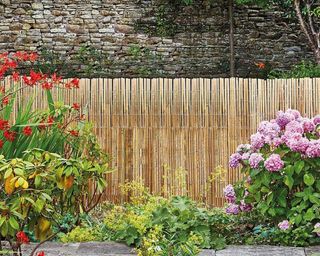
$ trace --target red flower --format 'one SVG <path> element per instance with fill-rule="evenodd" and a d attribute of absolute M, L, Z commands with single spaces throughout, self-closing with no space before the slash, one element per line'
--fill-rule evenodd
<path fill-rule="evenodd" d="M 10 127 L 8 121 L 0 119 L 0 130 L 4 131 L 5 130 L 9 129 Z"/>
<path fill-rule="evenodd" d="M 60 83 L 62 79 L 63 78 L 56 75 L 58 74 L 54 73 L 51 77 L 52 81 L 55 83 Z"/>
<path fill-rule="evenodd" d="M 7 130 L 5 131 L 4 131 L 3 135 L 8 141 L 13 142 L 15 139 L 16 133 L 12 131 Z"/>
<path fill-rule="evenodd" d="M 7 58 L 8 54 L 8 52 L 3 52 L 5 53 L 0 54 L 0 59 L 4 59 Z"/>
<path fill-rule="evenodd" d="M 37 255 L 38 256 L 45 256 L 45 255 L 44 251 L 40 251 L 42 252 L 38 252 Z"/>
<path fill-rule="evenodd" d="M 53 88 L 53 84 L 49 82 L 45 82 L 42 84 L 42 88 L 46 90 L 49 90 Z"/>
<path fill-rule="evenodd" d="M 25 75 L 23 75 L 23 79 L 24 83 L 28 85 L 29 86 L 33 86 L 33 84 L 31 78 L 29 78 Z"/>
<path fill-rule="evenodd" d="M 20 231 L 16 234 L 17 240 L 18 242 L 22 244 L 27 244 L 29 243 L 29 239 L 27 235 L 22 231 Z"/>
<path fill-rule="evenodd" d="M 27 77 L 25 74 L 23 77 L 23 81 L 29 86 L 33 86 L 43 78 L 43 77 L 41 73 L 37 73 L 32 70 L 30 72 L 30 77 Z"/>
<path fill-rule="evenodd" d="M 29 60 L 32 62 L 36 61 L 38 58 L 38 54 L 34 52 L 33 52 L 29 54 Z"/>
<path fill-rule="evenodd" d="M 9 98 L 8 97 L 4 97 L 2 100 L 2 104 L 5 105 L 7 105 L 9 102 Z"/>
<path fill-rule="evenodd" d="M 31 136 L 32 134 L 32 128 L 29 126 L 27 126 L 23 128 L 23 134 L 26 136 Z"/>
<path fill-rule="evenodd" d="M 16 61 L 8 59 L 7 59 L 4 64 L 6 67 L 7 65 L 7 69 L 8 68 L 14 69 L 17 68 L 18 65 Z"/>
<path fill-rule="evenodd" d="M 20 80 L 20 76 L 18 72 L 13 72 L 12 75 L 13 82 L 14 81 L 16 82 Z"/>
<path fill-rule="evenodd" d="M 261 62 L 257 62 L 259 63 L 256 63 L 256 66 L 260 69 L 264 69 L 265 67 L 265 63 Z"/>
<path fill-rule="evenodd" d="M 0 93 L 3 94 L 5 93 L 5 86 L 0 86 Z"/>
<path fill-rule="evenodd" d="M 19 60 L 20 61 L 27 61 L 29 59 L 29 55 L 25 52 L 21 51 L 17 51 L 13 56 L 15 58 Z"/>
<path fill-rule="evenodd" d="M 70 82 L 73 86 L 75 88 L 79 88 L 79 82 L 80 80 L 76 78 L 73 78 Z"/>
<path fill-rule="evenodd" d="M 2 148 L 4 143 L 3 140 L 0 140 L 0 150 Z"/>
<path fill-rule="evenodd" d="M 80 105 L 77 103 L 73 103 L 73 104 L 72 108 L 78 111 L 79 109 L 80 111 Z"/>
<path fill-rule="evenodd" d="M 71 135 L 75 137 L 78 137 L 79 136 L 79 132 L 75 130 L 71 130 L 69 131 L 70 135 Z"/>
<path fill-rule="evenodd" d="M 40 73 L 35 72 L 32 70 L 31 69 L 30 74 L 31 79 L 34 83 L 34 84 L 42 79 L 42 74 Z"/>

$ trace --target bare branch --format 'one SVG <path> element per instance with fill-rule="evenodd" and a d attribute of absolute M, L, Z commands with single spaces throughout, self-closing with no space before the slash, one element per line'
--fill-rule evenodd
<path fill-rule="evenodd" d="M 315 41 L 312 36 L 312 33 L 308 27 L 304 19 L 303 18 L 300 7 L 300 0 L 294 0 L 294 5 L 297 16 L 302 30 L 305 34 L 309 42 L 311 48 L 316 54 L 319 50 L 318 47 Z"/>

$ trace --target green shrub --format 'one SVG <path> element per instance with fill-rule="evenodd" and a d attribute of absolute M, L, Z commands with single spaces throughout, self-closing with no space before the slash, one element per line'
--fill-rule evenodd
<path fill-rule="evenodd" d="M 66 234 L 64 234 L 60 237 L 60 241 L 64 243 L 81 242 L 97 241 L 101 240 L 100 234 L 96 228 L 83 227 L 77 226 L 77 227 L 73 229 L 73 230 Z"/>
<path fill-rule="evenodd" d="M 308 62 L 304 61 L 294 66 L 293 66 L 291 70 L 287 71 L 272 70 L 268 75 L 269 78 L 281 78 L 285 79 L 296 78 L 303 78 L 307 77 L 312 78 L 320 77 L 320 66 L 311 62 Z"/>
<path fill-rule="evenodd" d="M 271 238 L 274 243 L 287 244 L 298 246 L 309 244 L 320 243 L 320 238 L 312 230 L 320 224 L 320 189 L 319 172 L 320 142 L 319 137 L 320 119 L 318 115 L 311 119 L 304 117 L 304 119 L 298 111 L 289 109 L 285 112 L 279 111 L 275 120 L 269 121 L 263 121 L 259 126 L 257 132 L 251 136 L 251 144 L 243 144 L 238 147 L 236 152 L 230 158 L 230 168 L 241 167 L 245 177 L 244 181 L 239 183 L 234 191 L 230 184 L 224 190 L 228 204 L 227 211 L 231 214 L 237 214 L 242 211 L 249 211 L 252 207 L 267 217 L 272 225 L 276 230 Z"/>

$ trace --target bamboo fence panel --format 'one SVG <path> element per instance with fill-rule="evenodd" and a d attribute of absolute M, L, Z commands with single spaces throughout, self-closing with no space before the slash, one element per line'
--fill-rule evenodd
<path fill-rule="evenodd" d="M 239 170 L 228 170 L 228 159 L 230 154 L 234 152 L 238 144 L 248 142 L 250 135 L 254 133 L 260 121 L 274 118 L 276 111 L 296 107 L 303 115 L 310 116 L 320 113 L 320 79 L 288 79 L 268 80 L 233 78 L 229 79 L 128 79 L 99 79 L 81 79 L 79 90 L 53 90 L 55 98 L 71 104 L 75 102 L 88 106 L 88 119 L 94 123 L 96 133 L 102 146 L 112 157 L 112 165 L 115 171 L 107 176 L 108 186 L 103 199 L 119 202 L 127 199 L 120 194 L 119 184 L 132 180 L 143 182 L 152 192 L 165 195 L 176 194 L 186 194 L 194 199 L 216 206 L 223 206 L 223 187 L 242 178 Z M 35 108 L 45 108 L 45 95 L 43 90 L 30 90 L 19 92 L 19 101 L 23 102 L 32 96 L 35 98 Z M 225 178 L 218 179 L 219 166 L 227 170 Z M 8 79 L 4 83 L 11 83 Z"/>

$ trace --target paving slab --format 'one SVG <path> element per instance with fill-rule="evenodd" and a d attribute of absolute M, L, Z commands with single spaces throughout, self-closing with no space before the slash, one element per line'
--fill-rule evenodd
<path fill-rule="evenodd" d="M 134 252 L 134 248 L 119 243 L 111 242 L 98 242 L 76 243 L 63 244 L 55 242 L 48 242 L 39 248 L 39 251 L 45 251 L 45 256 L 129 256 L 136 255 Z M 212 250 L 204 250 L 198 255 L 203 256 L 320 256 L 320 246 L 317 246 L 305 248 L 292 247 L 272 246 L 263 245 L 259 246 L 241 246 L 228 246 L 226 249 L 218 251 Z M 22 247 L 27 256 L 29 254 L 36 244 L 31 244 Z"/>
<path fill-rule="evenodd" d="M 216 256 L 305 256 L 305 253 L 304 248 L 291 247 L 269 246 L 228 246 L 226 249 L 222 250 L 216 252 Z"/>
<path fill-rule="evenodd" d="M 134 255 L 134 248 L 131 248 L 123 244 L 112 242 L 88 242 L 86 243 L 81 243 L 77 251 L 78 254 L 91 255 L 101 255 L 99 254 L 106 255 Z"/>
<path fill-rule="evenodd" d="M 207 250 L 202 250 L 199 255 L 200 256 L 215 256 L 216 255 L 216 251 L 215 250 L 205 249 Z"/>
<path fill-rule="evenodd" d="M 305 248 L 305 252 L 306 256 L 320 256 L 320 246 L 315 246 L 311 247 Z"/>

